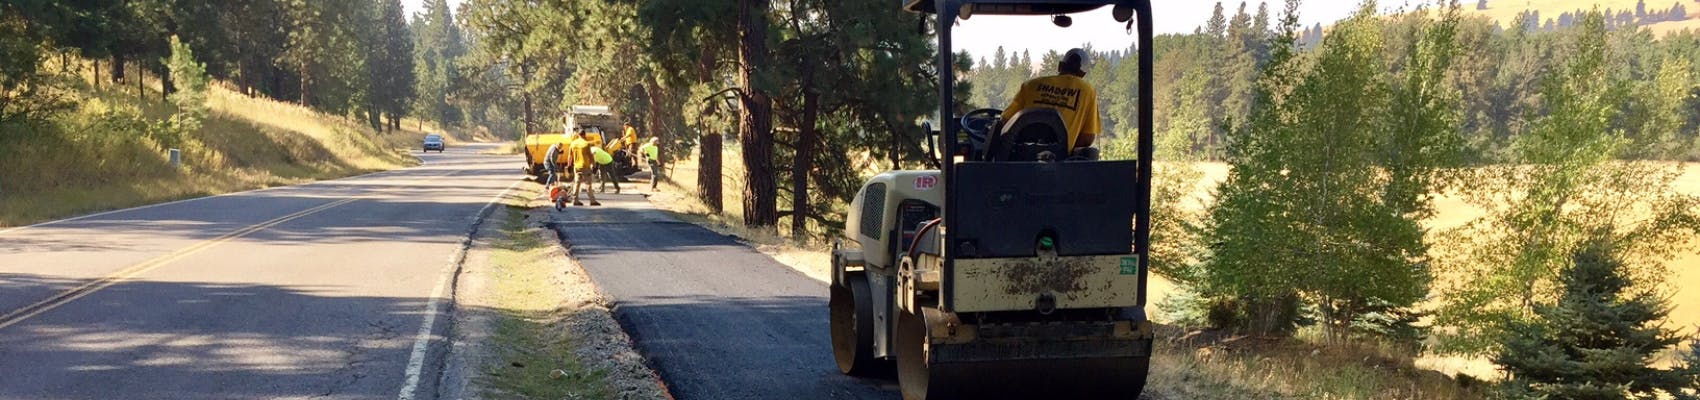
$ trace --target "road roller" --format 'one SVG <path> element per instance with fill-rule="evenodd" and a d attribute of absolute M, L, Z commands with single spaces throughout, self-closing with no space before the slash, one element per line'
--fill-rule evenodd
<path fill-rule="evenodd" d="M 1137 399 L 1144 387 L 1153 341 L 1153 327 L 1146 317 L 1152 152 L 1152 26 L 1149 0 L 904 0 L 905 10 L 924 14 L 938 35 L 939 106 L 940 126 L 922 125 L 936 170 L 895 170 L 875 175 L 859 189 L 846 215 L 846 228 L 833 247 L 829 308 L 833 350 L 839 370 L 852 376 L 895 376 L 904 399 L 997 398 Z M 953 110 L 952 21 L 977 15 L 1021 15 L 1050 18 L 1057 26 L 1069 26 L 1071 15 L 1113 6 L 1112 18 L 1136 31 L 1139 86 L 1136 159 L 1110 161 L 1065 147 L 1066 126 L 1055 109 L 1023 109 L 1004 122 L 1001 109 Z"/>

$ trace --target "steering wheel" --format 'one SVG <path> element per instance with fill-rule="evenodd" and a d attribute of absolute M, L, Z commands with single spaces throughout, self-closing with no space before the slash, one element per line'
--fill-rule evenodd
<path fill-rule="evenodd" d="M 982 108 L 966 112 L 960 119 L 960 126 L 968 133 L 970 144 L 975 149 L 988 149 L 989 138 L 996 134 L 992 131 L 1004 110 L 993 108 Z"/>

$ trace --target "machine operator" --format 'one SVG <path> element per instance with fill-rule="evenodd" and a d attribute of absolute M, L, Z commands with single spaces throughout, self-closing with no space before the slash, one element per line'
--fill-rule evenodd
<path fill-rule="evenodd" d="M 1039 107 L 1056 109 L 1060 113 L 1067 128 L 1067 147 L 1071 154 L 1090 147 L 1101 130 L 1097 104 L 1097 94 L 1094 88 L 1083 78 L 1090 67 L 1089 55 L 1085 50 L 1077 48 L 1066 51 L 1058 66 L 1058 75 L 1031 79 L 1023 84 L 1012 102 L 1003 112 L 1001 119 L 1007 123 L 1022 109 Z"/>

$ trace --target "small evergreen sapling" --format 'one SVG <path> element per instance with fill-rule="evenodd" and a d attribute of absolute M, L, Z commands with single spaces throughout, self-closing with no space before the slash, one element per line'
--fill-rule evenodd
<path fill-rule="evenodd" d="M 1669 304 L 1654 291 L 1634 288 L 1612 244 L 1610 235 L 1597 235 L 1572 253 L 1571 262 L 1561 273 L 1562 293 L 1556 303 L 1537 305 L 1535 321 L 1513 323 L 1513 333 L 1493 360 L 1511 375 L 1505 386 L 1507 397 L 1559 399 L 1610 399 L 1655 398 L 1658 393 L 1674 394 L 1681 390 L 1683 371 L 1652 368 L 1651 361 L 1655 353 L 1678 344 L 1683 338 L 1660 324 L 1670 310 Z"/>

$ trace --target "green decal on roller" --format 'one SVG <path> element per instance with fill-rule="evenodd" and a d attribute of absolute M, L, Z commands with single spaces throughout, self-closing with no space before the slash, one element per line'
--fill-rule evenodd
<path fill-rule="evenodd" d="M 1138 273 L 1138 257 L 1122 257 L 1120 264 L 1120 274 L 1125 275 L 1132 275 Z"/>

